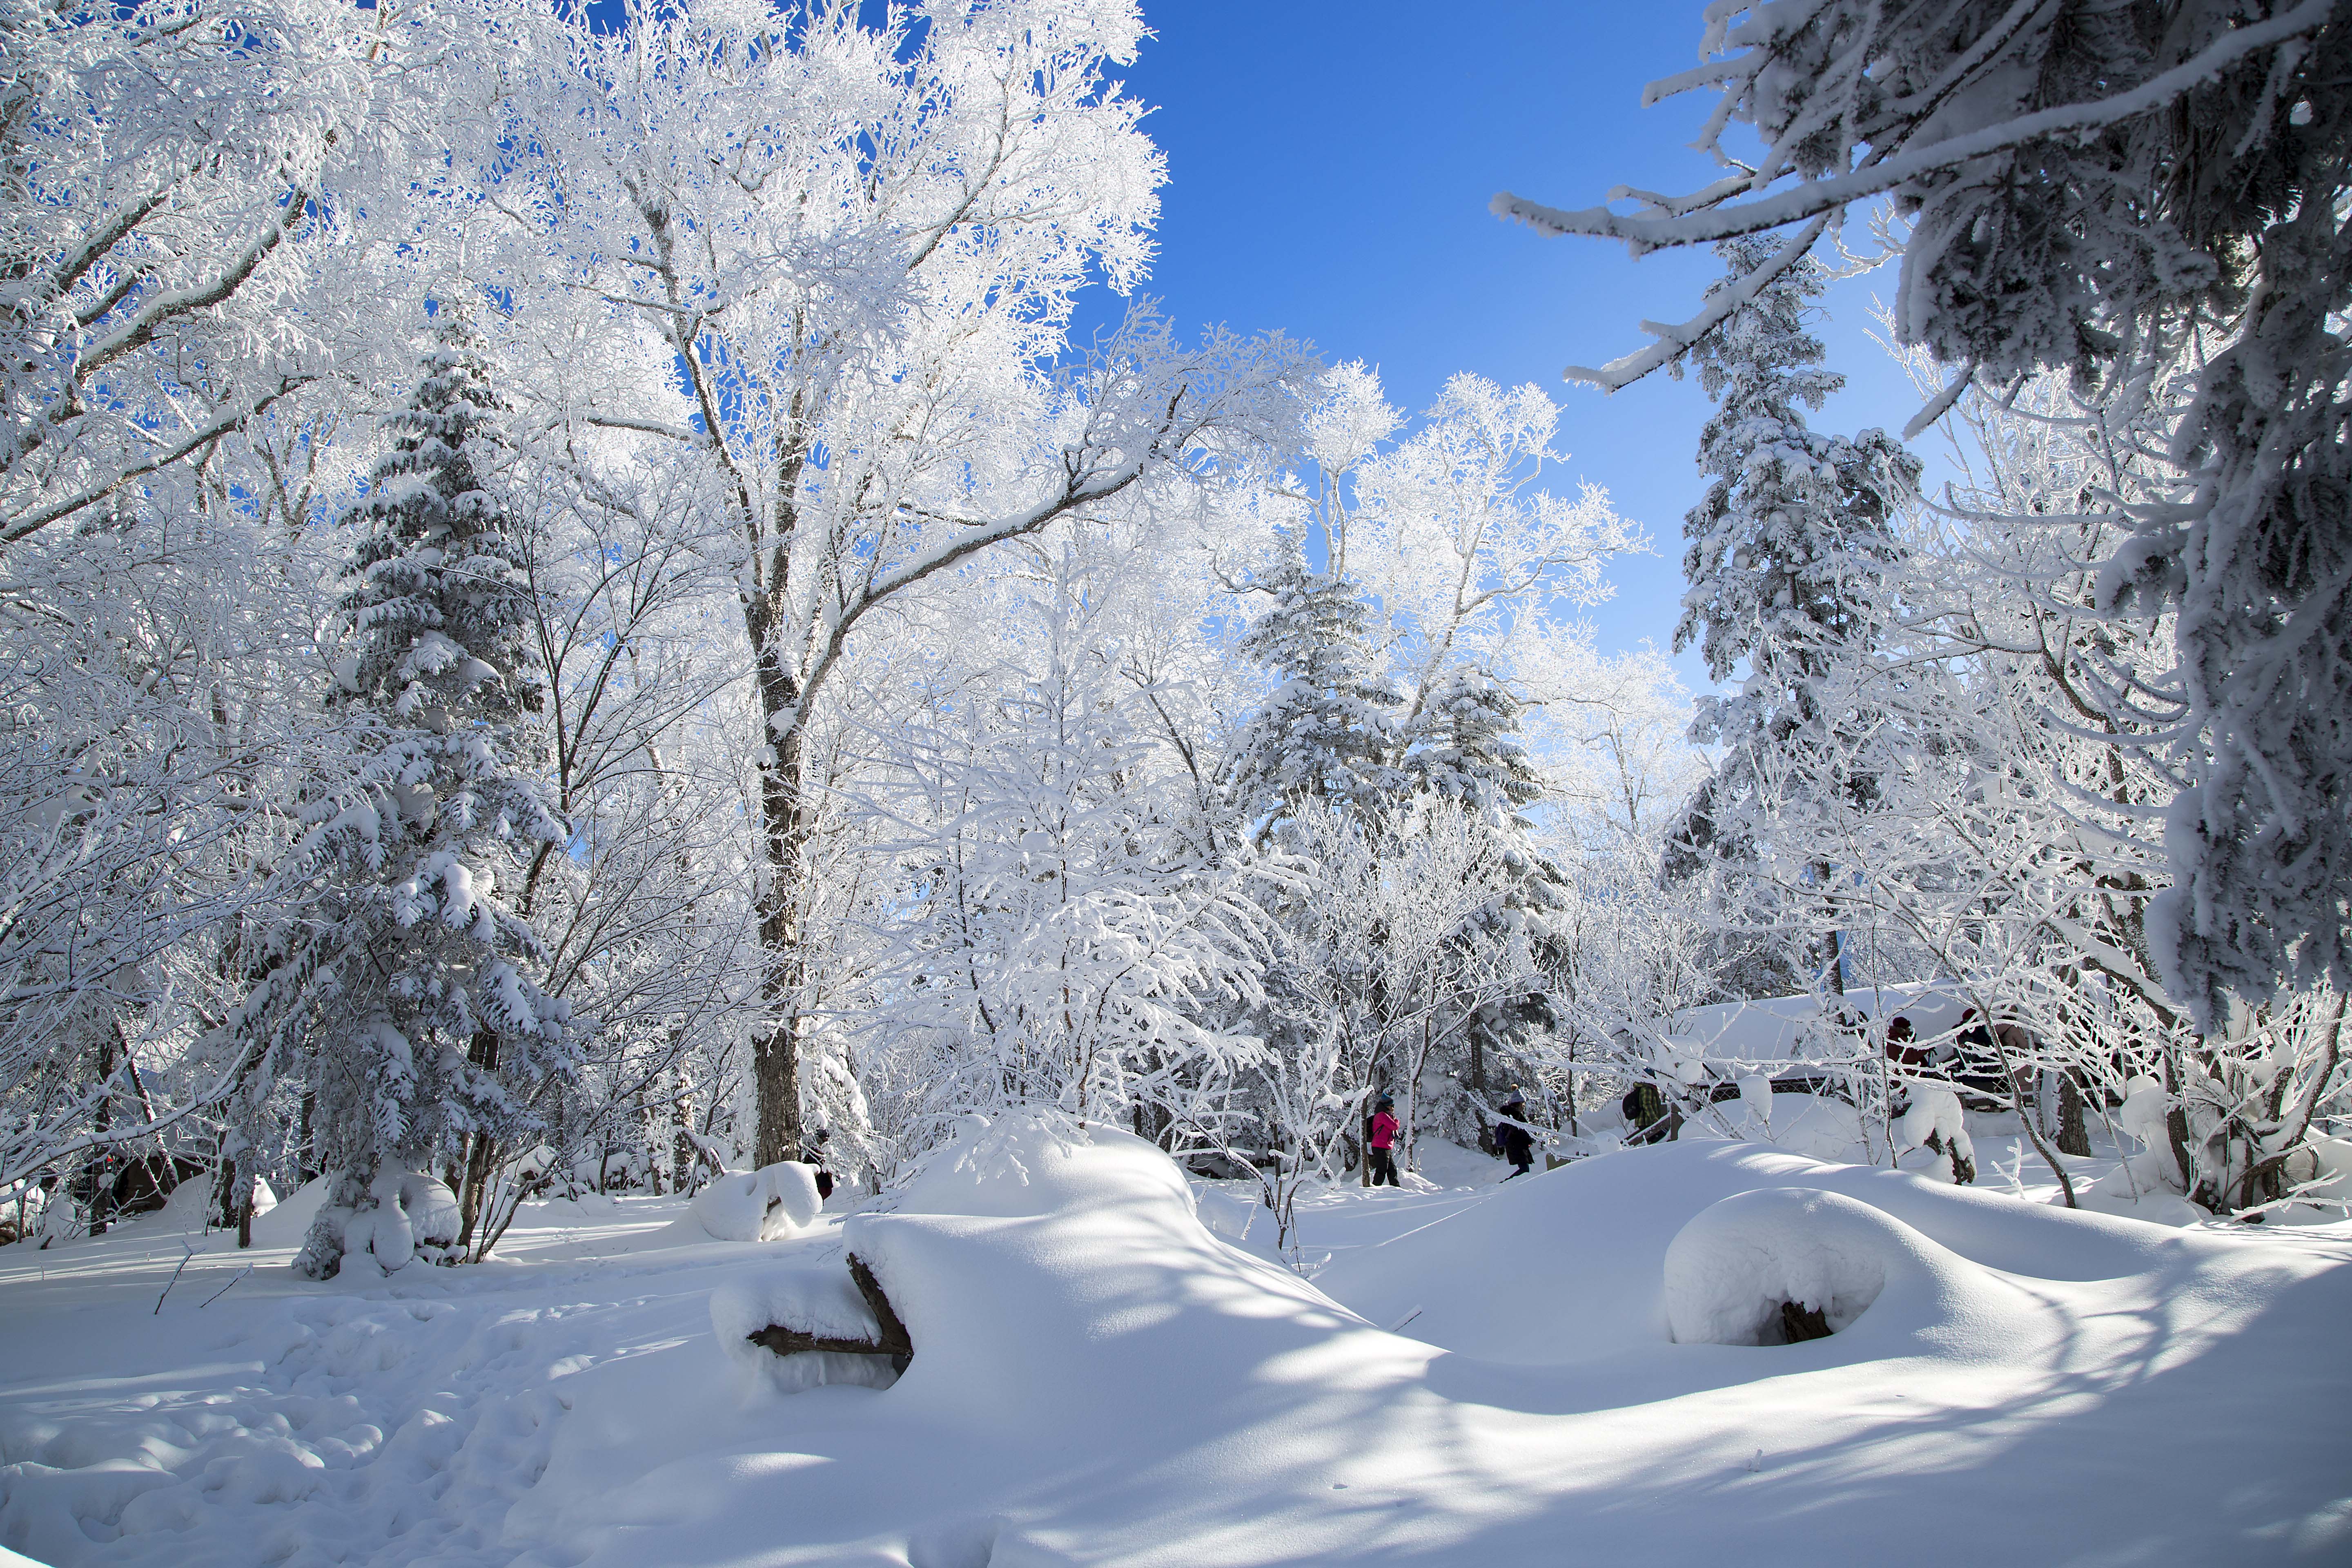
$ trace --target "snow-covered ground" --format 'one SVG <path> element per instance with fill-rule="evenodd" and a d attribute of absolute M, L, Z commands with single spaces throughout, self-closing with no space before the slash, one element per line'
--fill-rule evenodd
<path fill-rule="evenodd" d="M 1968 1190 L 1749 1145 L 1696 1142 L 1624 1152 L 1499 1185 L 1505 1168 L 1459 1150 L 1425 1152 L 1426 1183 L 1311 1193 L 1299 1210 L 1311 1284 L 1276 1264 L 1238 1186 L 1190 1184 L 1161 1155 L 1115 1131 L 1081 1142 L 1003 1126 L 975 1131 L 880 1213 L 826 1215 L 803 1234 L 771 1243 L 706 1241 L 677 1201 L 621 1198 L 530 1208 L 493 1264 L 315 1287 L 287 1271 L 303 1201 L 265 1218 L 251 1253 L 147 1219 L 93 1243 L 0 1249 L 0 1544 L 53 1564 L 871 1564 L 933 1568 L 1108 1563 L 1201 1565 L 1309 1562 L 2177 1564 L 2352 1561 L 2352 1229 L 2181 1230 L 2051 1207 L 1992 1129 L 1977 1137 L 1983 1184 Z M 852 1250 L 871 1266 L 916 1347 L 896 1384 L 785 1392 L 713 1338 L 711 1291 L 838 1273 Z M 1775 1335 L 1779 1300 L 1814 1296 L 1837 1334 L 1796 1345 L 1675 1342 Z"/>

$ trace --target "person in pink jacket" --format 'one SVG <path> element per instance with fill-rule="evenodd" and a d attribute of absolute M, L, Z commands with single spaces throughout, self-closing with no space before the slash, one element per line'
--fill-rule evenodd
<path fill-rule="evenodd" d="M 1393 1113 L 1393 1098 L 1384 1094 L 1379 1098 L 1368 1128 L 1372 1184 L 1400 1185 L 1394 1157 L 1393 1144 L 1400 1125 Z"/>

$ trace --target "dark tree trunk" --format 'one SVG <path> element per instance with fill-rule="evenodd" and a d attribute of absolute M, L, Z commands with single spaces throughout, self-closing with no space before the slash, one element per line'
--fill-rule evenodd
<path fill-rule="evenodd" d="M 116 1065 L 113 1053 L 113 1034 L 110 1029 L 100 1036 L 98 1045 L 97 1075 L 101 1091 L 93 1117 L 93 1131 L 101 1137 L 111 1131 L 112 1079 Z M 91 1152 L 100 1162 L 90 1192 L 89 1236 L 96 1237 L 107 1233 L 112 1205 L 110 1176 L 107 1173 L 107 1156 L 112 1152 L 111 1145 L 103 1143 Z"/>
<path fill-rule="evenodd" d="M 757 904 L 760 936 L 760 999 L 767 1022 L 752 1037 L 753 1081 L 757 1115 L 753 1163 L 760 1167 L 797 1158 L 803 1143 L 799 1087 L 800 1004 L 806 963 L 800 927 L 807 831 L 803 798 L 803 733 L 796 719 L 798 686 L 780 665 L 754 626 L 754 644 L 761 648 L 757 676 L 773 761 L 763 763 L 760 777 L 764 872 Z M 782 735 L 772 732 L 778 718 L 790 726 Z"/>
<path fill-rule="evenodd" d="M 299 1102 L 297 1171 L 299 1185 L 305 1185 L 317 1179 L 320 1173 L 315 1159 L 313 1124 L 315 1103 L 315 1089 L 306 1085 Z"/>
<path fill-rule="evenodd" d="M 693 1109 L 691 1090 L 682 1083 L 671 1105 L 673 1178 L 673 1190 L 690 1194 L 697 1187 L 698 1150 L 691 1137 Z"/>
<path fill-rule="evenodd" d="M 2071 1072 L 2060 1075 L 2058 1117 L 2056 1145 L 2061 1153 L 2075 1156 L 2087 1156 L 2091 1152 L 2084 1118 L 2084 1093 Z"/>

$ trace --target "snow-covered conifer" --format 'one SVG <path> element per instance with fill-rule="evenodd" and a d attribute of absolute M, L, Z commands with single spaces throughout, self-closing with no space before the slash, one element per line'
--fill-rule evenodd
<path fill-rule="evenodd" d="M 1476 810 L 1517 820 L 1517 813 L 1543 794 L 1537 770 L 1518 735 L 1523 705 L 1508 688 L 1484 670 L 1465 666 L 1445 672 L 1433 685 L 1410 731 L 1402 769 L 1419 788 Z"/>
<path fill-rule="evenodd" d="M 1366 809 L 1401 786 L 1403 779 L 1386 761 L 1392 739 L 1389 713 L 1402 700 L 1383 673 L 1374 667 L 1364 640 L 1368 609 L 1352 584 L 1341 576 L 1312 571 L 1296 537 L 1284 535 L 1276 565 L 1261 584 L 1275 603 L 1253 623 L 1238 645 L 1242 654 L 1272 670 L 1280 681 L 1236 742 L 1229 777 L 1234 798 L 1253 817 L 1280 813 L 1286 804 L 1313 798 Z"/>
<path fill-rule="evenodd" d="M 1691 361 L 1718 409 L 1702 430 L 1698 462 L 1711 487 L 1685 521 L 1686 592 L 1675 649 L 1699 644 L 1710 676 L 1723 682 L 1745 663 L 1746 681 L 1732 696 L 1701 699 L 1693 739 L 1724 744 L 1723 763 L 1695 795 L 1667 855 L 1669 874 L 1691 874 L 1706 857 L 1738 860 L 1751 850 L 1760 814 L 1785 815 L 1791 788 L 1831 808 L 1865 805 L 1875 786 L 1855 752 L 1868 744 L 1873 716 L 1828 699 L 1826 685 L 1839 663 L 1864 653 L 1876 642 L 1886 610 L 1888 573 L 1899 552 L 1890 523 L 1901 498 L 1916 485 L 1919 464 L 1896 442 L 1875 428 L 1853 440 L 1810 430 L 1803 410 L 1819 407 L 1844 378 L 1822 367 L 1823 347 L 1806 327 L 1807 300 L 1823 288 L 1822 268 L 1808 258 L 1782 272 L 1692 350 Z M 1759 240 L 1743 237 L 1717 247 L 1729 266 L 1725 289 L 1757 266 Z"/>
<path fill-rule="evenodd" d="M 449 326 L 430 353 L 409 407 L 392 420 L 393 447 L 344 521 L 357 534 L 337 612 L 347 637 L 328 706 L 347 721 L 351 773 L 306 805 L 298 868 L 307 879 L 299 913 L 269 937 L 266 973 L 247 1003 L 245 1023 L 279 1040 L 306 1037 L 314 1052 L 318 1153 L 335 1182 L 295 1266 L 314 1279 L 332 1276 L 353 1253 L 397 1268 L 426 1240 L 454 1241 L 413 1225 L 436 1199 L 426 1162 L 467 1131 L 507 1131 L 521 1113 L 509 1085 L 569 1065 L 565 1009 L 532 979 L 541 946 L 527 919 L 501 899 L 502 886 L 524 893 L 522 868 L 541 845 L 562 845 L 566 830 L 533 775 L 532 715 L 543 699 L 523 632 L 530 603 L 509 521 L 478 467 L 493 447 L 498 404 L 461 326 Z"/>

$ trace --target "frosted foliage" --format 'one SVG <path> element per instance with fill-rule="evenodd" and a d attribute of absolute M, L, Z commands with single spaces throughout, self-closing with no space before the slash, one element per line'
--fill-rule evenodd
<path fill-rule="evenodd" d="M 1311 798 L 1366 806 L 1395 790 L 1399 781 L 1389 765 L 1393 712 L 1402 700 L 1374 662 L 1364 636 L 1370 612 L 1355 588 L 1341 576 L 1311 571 L 1295 537 L 1285 535 L 1275 567 L 1260 584 L 1273 600 L 1238 643 L 1238 652 L 1266 668 L 1277 682 L 1236 742 L 1230 785 L 1246 813 L 1255 816 L 1289 802 Z"/>
<path fill-rule="evenodd" d="M 1540 487 L 1547 469 L 1565 459 L 1554 445 L 1559 409 L 1532 384 L 1507 389 L 1473 374 L 1453 376 L 1412 436 L 1361 463 L 1354 477 L 1356 512 L 1339 521 L 1331 558 L 1379 608 L 1369 633 L 1377 650 L 1402 672 L 1407 691 L 1419 694 L 1461 662 L 1507 671 L 1512 643 L 1523 626 L 1542 623 L 1553 607 L 1596 605 L 1612 594 L 1601 571 L 1610 556 L 1640 542 L 1640 531 L 1613 513 L 1605 492 L 1586 485 L 1570 498 Z"/>
<path fill-rule="evenodd" d="M 1017 1105 L 1051 1107 L 1076 1119 L 1173 1113 L 1195 1089 L 1251 1058 L 1258 1043 L 1234 1016 L 1256 993 L 1252 952 L 1262 932 L 1235 868 L 1213 853 L 1223 818 L 1186 713 L 1197 697 L 1177 675 L 1208 658 L 1198 622 L 1169 616 L 1160 594 L 1182 577 L 1179 563 L 1084 531 L 1055 531 L 966 586 L 982 631 L 955 613 L 956 658 L 942 661 L 898 731 L 875 740 L 874 784 L 856 804 L 876 841 L 908 875 L 911 895 L 877 912 L 873 976 L 897 998 L 865 1031 L 910 1072 L 892 1115 L 916 1151 L 960 1113 Z"/>
<path fill-rule="evenodd" d="M 1317 400 L 1305 431 L 1307 456 L 1327 473 L 1340 474 L 1353 470 L 1375 454 L 1403 420 L 1401 412 L 1386 402 L 1377 374 L 1357 361 L 1325 370 L 1317 387 Z"/>
<path fill-rule="evenodd" d="M 2346 440 L 2352 233 L 2346 144 L 2352 129 L 2352 23 L 2325 0 L 2249 7 L 2229 0 L 2074 0 L 2047 6 L 1833 0 L 1829 4 L 1709 7 L 1699 67 L 1652 86 L 1652 96 L 1710 88 L 1721 95 L 1700 143 L 1721 153 L 1728 127 L 1752 126 L 1762 150 L 1739 147 L 1736 174 L 1690 196 L 1643 196 L 1641 212 L 1562 211 L 1504 195 L 1495 209 L 1549 232 L 1612 236 L 1639 249 L 1756 237 L 1743 276 L 1648 347 L 1588 375 L 1613 388 L 1670 362 L 1793 268 L 1835 217 L 1883 194 L 1908 225 L 1893 327 L 1943 364 L 1947 387 L 1913 424 L 1923 426 L 1973 382 L 2003 388 L 2043 368 L 2150 405 L 2170 398 L 2168 365 L 2187 357 L 2186 395 L 2152 443 L 2184 481 L 2183 494 L 2130 507 L 2095 603 L 2106 610 L 2172 611 L 2186 721 L 2177 731 L 2186 789 L 2166 824 L 2172 883 L 2147 910 L 2147 944 L 2164 983 L 2200 1031 L 2217 1028 L 2232 995 L 2252 1004 L 2352 977 L 2352 929 L 2340 891 L 2352 870 L 2352 443 Z"/>
<path fill-rule="evenodd" d="M 313 402 L 320 369 L 340 360 L 362 366 L 384 343 L 385 302 L 407 292 L 391 282 L 388 251 L 352 242 L 374 221 L 399 232 L 431 203 L 409 162 L 454 128 L 416 84 L 472 26 L 457 10 L 404 13 L 394 29 L 344 5 L 289 0 L 228 7 L 194 0 L 116 6 L 12 5 L 0 11 L 0 57 L 7 60 L 0 142 L 14 175 L 0 195 L 6 215 L 5 310 L 0 317 L 0 541 L 12 547 L 121 497 L 121 486 L 206 454 L 279 401 Z"/>

